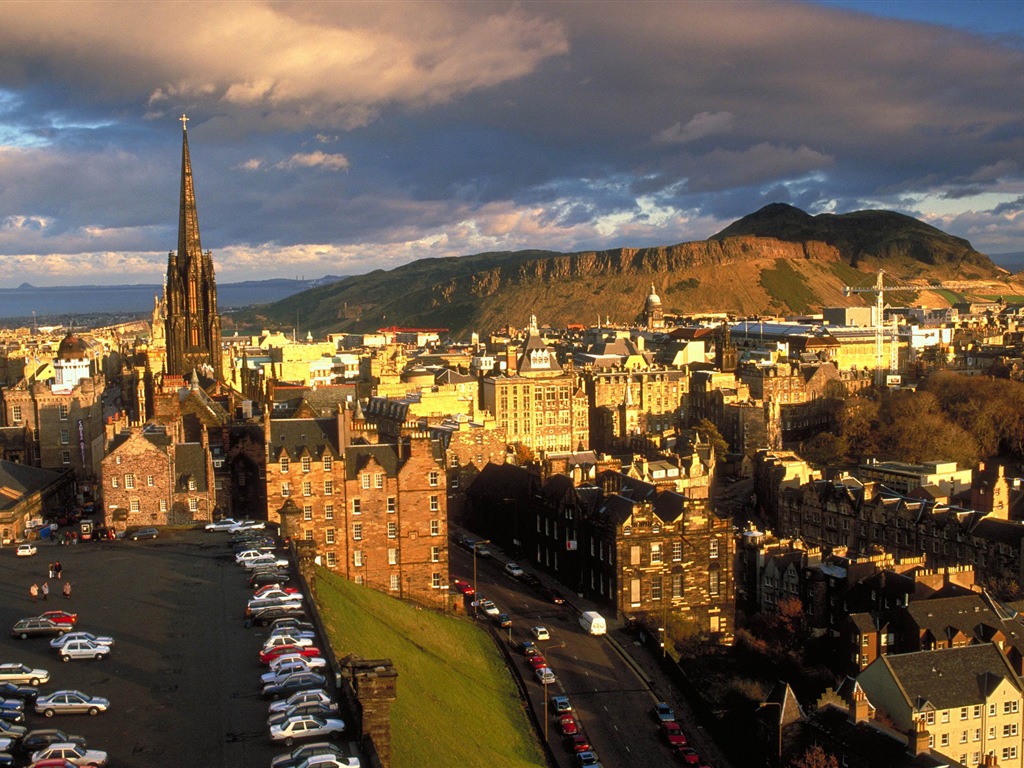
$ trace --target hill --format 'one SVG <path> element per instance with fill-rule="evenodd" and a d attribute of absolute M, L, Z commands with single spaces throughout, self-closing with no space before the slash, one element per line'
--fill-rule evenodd
<path fill-rule="evenodd" d="M 843 297 L 843 287 L 872 285 L 876 269 L 882 268 L 902 282 L 917 281 L 923 285 L 956 279 L 960 293 L 1021 294 L 1020 284 L 964 241 L 902 214 L 885 211 L 862 211 L 848 214 L 811 216 L 788 205 L 770 205 L 740 220 L 705 241 L 641 249 L 627 248 L 566 254 L 546 251 L 487 253 L 457 258 L 420 260 L 387 272 L 377 271 L 324 286 L 225 319 L 224 328 L 292 327 L 297 317 L 301 329 L 316 333 L 369 331 L 388 326 L 448 328 L 454 338 L 473 330 L 485 332 L 506 326 L 524 327 L 532 313 L 544 324 L 591 323 L 598 319 L 629 323 L 636 318 L 653 283 L 667 314 L 726 310 L 738 314 L 792 314 L 819 311 L 821 307 L 869 303 L 870 295 Z M 918 299 L 932 306 L 948 305 L 945 296 L 924 290 Z"/>

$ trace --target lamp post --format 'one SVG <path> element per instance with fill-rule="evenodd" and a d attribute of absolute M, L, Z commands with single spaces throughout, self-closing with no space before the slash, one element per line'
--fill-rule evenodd
<path fill-rule="evenodd" d="M 477 592 L 477 549 L 480 545 L 492 543 L 489 540 L 481 540 L 474 542 L 472 547 L 473 551 L 473 586 L 475 599 L 474 602 L 474 619 L 475 621 L 478 615 L 479 600 L 479 596 Z"/>
<path fill-rule="evenodd" d="M 772 706 L 778 707 L 779 714 L 778 718 L 777 737 L 777 743 L 776 766 L 781 766 L 782 746 L 782 736 L 783 704 L 780 702 L 769 701 L 758 704 L 758 710 Z"/>

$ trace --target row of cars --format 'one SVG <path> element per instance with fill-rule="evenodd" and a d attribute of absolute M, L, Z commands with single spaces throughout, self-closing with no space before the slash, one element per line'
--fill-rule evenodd
<path fill-rule="evenodd" d="M 25 723 L 30 713 L 50 718 L 60 715 L 84 714 L 94 716 L 110 709 L 109 699 L 67 688 L 42 695 L 38 687 L 51 681 L 50 671 L 16 662 L 0 663 L 0 766 L 15 765 L 16 755 L 28 758 L 30 768 L 101 768 L 107 764 L 107 752 L 89 749 L 83 737 L 68 734 L 59 729 L 41 729 L 29 730 Z M 76 629 L 77 614 L 64 611 L 48 611 L 40 616 L 23 619 L 16 623 L 12 635 L 19 639 L 40 636 L 50 636 L 50 646 L 64 662 L 80 659 L 99 660 L 107 657 L 114 642 L 112 638 L 99 636 Z"/>
<path fill-rule="evenodd" d="M 679 761 L 685 765 L 696 766 L 703 768 L 710 768 L 695 749 L 690 746 L 681 725 L 677 722 L 675 713 L 671 706 L 664 702 L 658 702 L 653 706 L 652 713 L 659 726 L 659 733 L 661 738 L 676 755 Z"/>
<path fill-rule="evenodd" d="M 335 739 L 345 732 L 345 723 L 339 716 L 339 707 L 327 690 L 326 660 L 315 643 L 316 634 L 313 625 L 307 620 L 303 594 L 292 584 L 289 560 L 276 555 L 276 540 L 258 528 L 244 528 L 233 532 L 232 541 L 236 562 L 246 570 L 253 593 L 246 606 L 246 623 L 267 626 L 269 631 L 259 652 L 259 664 L 267 670 L 260 677 L 261 695 L 269 700 L 267 725 L 271 741 L 289 746 L 301 742 L 292 751 L 274 758 L 271 768 L 359 768 L 359 758 L 345 755 L 339 745 L 321 739 Z"/>

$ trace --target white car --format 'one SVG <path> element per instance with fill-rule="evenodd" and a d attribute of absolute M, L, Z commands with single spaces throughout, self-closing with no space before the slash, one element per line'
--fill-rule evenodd
<path fill-rule="evenodd" d="M 0 664 L 0 682 L 9 682 L 21 685 L 29 685 L 36 686 L 48 682 L 51 677 L 47 670 L 34 668 L 22 663 L 13 662 Z"/>
<path fill-rule="evenodd" d="M 33 556 L 37 554 L 37 549 L 35 545 L 28 543 L 18 545 L 16 552 L 16 555 L 20 557 Z"/>
<path fill-rule="evenodd" d="M 292 654 L 283 654 L 274 658 L 269 662 L 268 666 L 270 670 L 275 671 L 279 669 L 290 662 L 300 663 L 308 669 L 317 669 L 327 667 L 327 659 L 321 656 L 304 656 L 298 653 Z"/>
<path fill-rule="evenodd" d="M 326 718 L 310 715 L 300 715 L 288 719 L 282 723 L 271 726 L 270 731 L 270 736 L 273 741 L 283 741 L 288 747 L 297 739 L 320 737 L 334 738 L 341 735 L 345 729 L 345 724 L 342 720 L 334 718 Z"/>
<path fill-rule="evenodd" d="M 550 634 L 547 628 L 540 626 L 533 626 L 530 631 L 534 638 L 538 641 L 543 641 L 550 640 Z"/>
<path fill-rule="evenodd" d="M 276 701 L 271 703 L 268 708 L 268 713 L 272 714 L 286 711 L 296 706 L 307 704 L 316 704 L 335 712 L 339 711 L 337 703 L 333 701 L 328 693 L 324 690 L 311 690 L 298 692 L 283 700 Z"/>
<path fill-rule="evenodd" d="M 288 559 L 284 557 L 265 553 L 261 553 L 258 557 L 246 559 L 242 561 L 243 567 L 248 570 L 252 570 L 261 566 L 284 567 L 288 567 L 290 564 Z"/>
<path fill-rule="evenodd" d="M 243 520 L 237 522 L 227 530 L 230 532 L 235 533 L 251 530 L 260 530 L 264 529 L 266 525 L 264 521 L 250 520 Z"/>
<path fill-rule="evenodd" d="M 50 642 L 50 646 L 55 649 L 59 649 L 67 642 L 75 640 L 85 640 L 98 645 L 111 646 L 114 642 L 113 638 L 106 636 L 96 636 L 90 633 L 82 631 L 75 631 L 53 638 Z"/>
<path fill-rule="evenodd" d="M 547 666 L 538 668 L 535 672 L 538 679 L 543 685 L 548 685 L 556 682 L 556 678 L 553 671 Z"/>
<path fill-rule="evenodd" d="M 261 675 L 261 685 L 264 686 L 274 683 L 282 682 L 286 678 L 293 674 L 314 671 L 314 666 L 326 667 L 326 660 L 322 658 L 309 659 L 308 661 L 321 661 L 319 665 L 308 663 L 305 658 L 294 658 L 271 667 L 271 671 Z"/>
<path fill-rule="evenodd" d="M 524 575 L 524 571 L 516 562 L 510 562 L 505 565 L 505 570 L 507 573 L 515 578 L 519 578 Z"/>
<path fill-rule="evenodd" d="M 230 531 L 239 522 L 231 518 L 226 518 L 218 521 L 208 523 L 204 526 L 206 531 Z"/>
<path fill-rule="evenodd" d="M 274 595 L 264 595 L 251 599 L 246 603 L 251 613 L 268 607 L 284 605 L 300 606 L 303 600 L 302 596 L 298 594 L 276 594 Z"/>
<path fill-rule="evenodd" d="M 496 605 L 490 600 L 486 598 L 480 598 L 477 602 L 479 609 L 489 616 L 494 617 L 499 616 L 500 611 Z"/>
<path fill-rule="evenodd" d="M 109 645 L 100 644 L 84 639 L 76 639 L 63 644 L 59 650 L 62 661 L 68 662 L 74 659 L 84 659 L 101 660 L 109 655 L 111 650 Z"/>
<path fill-rule="evenodd" d="M 309 638 L 311 639 L 315 637 L 315 630 L 303 628 L 300 626 L 283 626 L 272 629 L 269 634 L 268 638 L 280 637 Z"/>
<path fill-rule="evenodd" d="M 295 637 L 287 635 L 277 635 L 268 639 L 264 644 L 262 648 L 264 652 L 278 647 L 287 646 L 310 646 L 314 644 L 312 638 L 304 637 Z"/>
<path fill-rule="evenodd" d="M 108 757 L 106 752 L 86 749 L 80 745 L 68 742 L 57 742 L 32 754 L 31 759 L 33 763 L 44 760 L 66 760 L 77 766 L 101 767 L 107 764 Z"/>

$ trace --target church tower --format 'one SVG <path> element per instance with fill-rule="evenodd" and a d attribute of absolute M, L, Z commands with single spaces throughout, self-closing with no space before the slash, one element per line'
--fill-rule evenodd
<path fill-rule="evenodd" d="M 201 248 L 195 196 L 187 135 L 187 117 L 181 117 L 183 128 L 182 162 L 178 244 L 177 252 L 169 252 L 165 296 L 166 362 L 168 374 L 186 377 L 198 368 L 203 377 L 220 380 L 221 376 L 221 323 L 217 309 L 216 290 L 212 253 Z"/>

